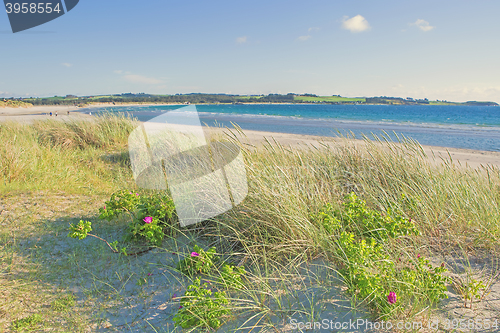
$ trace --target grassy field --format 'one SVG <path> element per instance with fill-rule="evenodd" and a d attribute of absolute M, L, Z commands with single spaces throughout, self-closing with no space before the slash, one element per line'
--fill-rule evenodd
<path fill-rule="evenodd" d="M 0 331 L 113 332 L 149 332 L 214 331 L 208 328 L 182 329 L 174 324 L 181 314 L 204 327 L 210 317 L 220 320 L 219 332 L 276 332 L 295 331 L 291 321 L 312 322 L 327 318 L 341 322 L 363 318 L 370 321 L 421 322 L 425 325 L 438 317 L 442 322 L 453 317 L 494 320 L 500 312 L 498 281 L 500 238 L 500 170 L 496 168 L 468 169 L 456 167 L 449 161 L 440 167 L 432 167 L 417 142 L 405 141 L 400 144 L 385 142 L 388 150 L 370 143 L 359 149 L 346 139 L 344 144 L 307 149 L 286 147 L 273 142 L 257 149 L 244 147 L 233 135 L 215 137 L 240 145 L 244 153 L 249 192 L 242 204 L 212 220 L 181 229 L 175 222 L 175 213 L 161 244 L 142 254 L 127 256 L 115 253 L 102 241 L 91 237 L 80 240 L 69 238 L 70 226 L 82 220 L 92 222 L 92 233 L 122 246 L 146 244 L 123 240 L 134 220 L 134 209 L 109 220 L 99 218 L 104 206 L 111 207 L 110 195 L 124 189 L 125 199 L 146 202 L 156 194 L 137 188 L 132 177 L 127 147 L 128 134 L 139 124 L 124 118 L 106 116 L 91 122 L 70 122 L 44 121 L 28 125 L 0 123 L 0 227 Z M 210 269 L 194 276 L 184 272 L 180 263 L 206 265 Z M 239 276 L 221 263 L 232 263 L 246 270 Z M 205 289 L 196 287 L 196 276 L 206 280 Z"/>
<path fill-rule="evenodd" d="M 366 98 L 351 98 L 335 96 L 320 96 L 316 97 L 310 96 L 295 96 L 293 101 L 312 102 L 365 102 Z"/>

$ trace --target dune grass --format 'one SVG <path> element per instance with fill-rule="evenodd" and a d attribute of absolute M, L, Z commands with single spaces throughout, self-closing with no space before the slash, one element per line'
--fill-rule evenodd
<path fill-rule="evenodd" d="M 124 257 L 110 253 L 104 244 L 67 239 L 68 223 L 83 219 L 91 220 L 99 233 L 118 240 L 126 231 L 127 216 L 111 222 L 98 219 L 98 210 L 112 193 L 122 189 L 133 190 L 145 195 L 134 185 L 126 146 L 129 133 L 139 124 L 125 118 L 106 116 L 91 122 L 67 122 L 45 121 L 27 125 L 4 123 L 0 125 L 0 187 L 2 212 L 0 216 L 0 326 L 4 329 L 26 328 L 62 331 L 93 331 L 98 327 L 115 327 L 119 331 L 135 331 L 132 324 L 142 323 L 147 331 L 174 331 L 172 317 L 177 311 L 180 299 L 173 297 L 167 303 L 172 315 L 157 322 L 133 318 L 119 325 L 103 316 L 114 308 L 142 304 L 143 308 L 151 307 L 154 292 L 162 278 L 183 293 L 193 281 L 175 269 L 175 263 L 190 253 L 195 243 L 207 249 L 213 246 L 224 261 L 240 265 L 248 271 L 243 289 L 227 291 L 232 315 L 223 315 L 221 331 L 260 331 L 289 328 L 290 317 L 305 321 L 319 320 L 326 314 L 337 314 L 339 305 L 348 313 L 360 312 L 373 320 L 429 320 L 439 304 L 430 300 L 430 291 L 421 286 L 409 292 L 396 275 L 378 293 L 384 297 L 390 290 L 402 297 L 391 307 L 370 295 L 360 298 L 363 290 L 356 291 L 346 273 L 354 259 L 348 256 L 347 242 L 342 243 L 342 233 L 366 229 L 363 220 L 347 216 L 346 202 L 351 193 L 366 204 L 366 210 L 386 217 L 397 211 L 405 221 L 410 219 L 420 234 L 399 235 L 377 240 L 383 247 L 381 260 L 394 263 L 397 272 L 418 265 L 418 257 L 437 258 L 458 252 L 466 259 L 470 256 L 498 257 L 500 230 L 500 169 L 491 167 L 476 169 L 459 168 L 449 160 L 439 167 L 432 167 L 418 143 L 404 139 L 397 143 L 380 138 L 379 143 L 366 140 L 366 145 L 360 146 L 347 139 L 342 143 L 319 144 L 309 148 L 293 148 L 270 142 L 260 149 L 246 148 L 232 134 L 216 138 L 233 140 L 244 152 L 249 190 L 248 196 L 242 204 L 210 221 L 178 230 L 178 237 L 166 237 L 162 245 L 143 257 Z M 339 215 L 340 227 L 329 230 L 319 217 L 327 205 Z M 222 268 L 218 265 L 205 279 L 215 284 Z M 386 274 L 365 263 L 370 273 Z M 359 233 L 353 247 L 365 236 Z M 138 289 L 129 296 L 132 287 Z"/>

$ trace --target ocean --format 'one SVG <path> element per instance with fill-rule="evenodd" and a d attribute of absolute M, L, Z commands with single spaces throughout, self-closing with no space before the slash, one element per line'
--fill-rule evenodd
<path fill-rule="evenodd" d="M 196 105 L 201 122 L 210 126 L 222 126 L 232 128 L 231 122 L 237 124 L 244 130 L 252 130 L 325 136 L 352 135 L 359 139 L 364 135 L 371 139 L 374 135 L 381 136 L 385 131 L 392 140 L 397 140 L 397 136 L 411 138 L 424 145 L 494 151 L 500 151 L 500 107 L 496 106 L 394 105 L 323 105 L 299 104 L 283 105 L 263 104 L 247 105 Z M 81 109 L 81 112 L 96 115 L 107 113 L 122 113 L 135 117 L 141 121 L 147 121 L 165 112 L 183 107 L 178 105 L 166 106 L 119 106 Z"/>

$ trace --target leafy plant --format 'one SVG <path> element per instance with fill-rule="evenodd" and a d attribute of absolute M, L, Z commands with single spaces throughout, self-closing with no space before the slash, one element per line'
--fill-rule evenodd
<path fill-rule="evenodd" d="M 110 200 L 105 202 L 105 206 L 103 208 L 99 208 L 100 218 L 110 221 L 125 212 L 133 214 L 136 208 L 140 201 L 140 197 L 138 193 L 133 193 L 130 191 L 125 190 L 121 190 L 112 194 Z"/>
<path fill-rule="evenodd" d="M 70 224 L 70 232 L 67 237 L 69 237 L 82 240 L 89 236 L 96 238 L 106 243 L 111 250 L 115 253 L 121 253 L 127 256 L 126 247 L 122 247 L 119 251 L 117 246 L 119 241 L 115 241 L 110 243 L 104 239 L 96 235 L 90 233 L 92 230 L 91 226 L 92 226 L 91 222 L 87 221 L 80 220 L 78 224 L 75 226 L 72 224 Z"/>
<path fill-rule="evenodd" d="M 188 276 L 192 276 L 197 273 L 208 274 L 212 269 L 216 260 L 216 251 L 214 247 L 206 251 L 205 251 L 197 245 L 194 245 L 194 251 L 190 253 L 190 255 L 185 258 L 177 263 L 177 269 Z"/>
<path fill-rule="evenodd" d="M 173 319 L 176 326 L 180 326 L 183 328 L 189 328 L 199 326 L 218 328 L 221 324 L 220 317 L 231 312 L 224 306 L 229 303 L 224 292 L 215 292 L 213 293 L 211 289 L 206 289 L 207 285 L 205 282 L 202 286 L 199 278 L 196 278 L 188 288 L 185 294 L 181 299 L 179 310 Z"/>
<path fill-rule="evenodd" d="M 242 280 L 242 276 L 243 276 L 247 273 L 243 267 L 236 267 L 232 265 L 224 264 L 221 269 L 220 274 L 218 282 L 224 286 L 235 289 L 239 290 L 243 289 L 244 285 Z"/>
<path fill-rule="evenodd" d="M 444 266 L 432 267 L 427 259 L 419 255 L 416 260 L 409 260 L 407 264 L 396 266 L 391 258 L 391 254 L 382 244 L 391 239 L 406 235 L 415 235 L 419 233 L 412 221 L 403 217 L 389 210 L 385 215 L 366 206 L 366 202 L 359 198 L 352 192 L 346 199 L 341 210 L 335 210 L 328 204 L 315 216 L 319 223 L 330 236 L 334 238 L 336 246 L 336 256 L 340 261 L 340 267 L 339 271 L 347 284 L 349 293 L 356 298 L 366 302 L 377 315 L 386 316 L 394 310 L 394 304 L 403 302 L 410 303 L 414 295 L 421 294 L 425 295 L 429 303 L 434 303 L 446 297 L 446 284 L 450 280 L 442 274 L 447 271 Z M 395 291 L 397 289 L 399 302 L 397 300 Z"/>
<path fill-rule="evenodd" d="M 360 199 L 352 192 L 347 197 L 343 205 L 343 210 L 334 210 L 331 204 L 326 204 L 315 217 L 330 235 L 340 230 L 349 231 L 364 237 L 373 237 L 379 240 L 405 235 L 418 235 L 419 233 L 411 219 L 404 218 L 401 214 L 388 209 L 386 215 L 367 207 L 366 202 Z"/>
<path fill-rule="evenodd" d="M 131 192 L 131 191 L 122 190 L 113 194 L 110 200 L 106 202 L 104 208 L 99 209 L 101 219 L 106 219 L 110 221 L 125 212 L 129 213 L 132 219 L 129 225 L 128 232 L 125 240 L 135 240 L 143 238 L 149 243 L 155 246 L 160 246 L 165 234 L 175 235 L 175 230 L 173 227 L 174 222 L 175 206 L 172 199 L 167 194 L 155 193 L 149 196 Z"/>
<path fill-rule="evenodd" d="M 453 281 L 455 288 L 461 295 L 464 301 L 464 307 L 467 307 L 467 301 L 470 300 L 470 308 L 472 309 L 473 298 L 480 299 L 483 297 L 480 294 L 480 289 L 484 290 L 486 287 L 483 281 L 474 279 L 467 275 L 467 278 L 464 280 L 458 277 Z"/>
<path fill-rule="evenodd" d="M 166 194 L 155 193 L 148 196 L 123 190 L 112 194 L 110 200 L 105 202 L 105 206 L 99 209 L 100 219 L 112 220 L 119 217 L 122 213 L 128 213 L 131 218 L 128 228 L 128 232 L 125 236 L 125 241 L 138 240 L 144 240 L 149 244 L 155 246 L 160 246 L 166 234 L 175 235 L 174 223 L 175 217 L 175 207 L 172 199 Z M 128 255 L 126 246 L 118 250 L 118 241 L 110 243 L 104 239 L 90 233 L 92 231 L 91 222 L 85 221 L 81 221 L 75 226 L 70 224 L 70 232 L 68 236 L 80 240 L 90 236 L 97 238 L 105 242 L 113 252 Z M 133 253 L 136 254 L 144 252 L 144 251 Z"/>
<path fill-rule="evenodd" d="M 40 324 L 43 320 L 41 315 L 36 313 L 34 314 L 29 316 L 15 321 L 12 323 L 12 328 L 15 330 L 29 329 L 33 329 L 36 325 Z"/>

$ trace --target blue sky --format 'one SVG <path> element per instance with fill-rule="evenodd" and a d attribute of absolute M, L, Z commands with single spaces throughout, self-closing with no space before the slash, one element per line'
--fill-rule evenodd
<path fill-rule="evenodd" d="M 20 96 L 89 95 L 134 92 L 165 94 L 197 92 L 242 94 L 295 93 L 313 93 L 321 95 L 364 96 L 395 96 L 459 101 L 476 100 L 500 101 L 500 19 L 500 1 L 404 1 L 246 1 L 82 0 L 73 10 L 57 19 L 24 32 L 12 34 L 6 13 L 0 13 L 0 97 Z"/>

